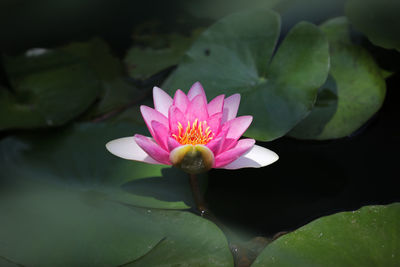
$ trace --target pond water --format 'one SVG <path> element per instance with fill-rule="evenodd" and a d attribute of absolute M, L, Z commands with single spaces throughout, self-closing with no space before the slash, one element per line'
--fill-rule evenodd
<path fill-rule="evenodd" d="M 279 154 L 280 158 L 277 162 L 266 168 L 250 170 L 228 171 L 216 170 L 211 172 L 207 198 L 211 210 L 224 220 L 249 230 L 259 235 L 272 235 L 281 231 L 289 231 L 297 228 L 316 218 L 341 211 L 357 209 L 365 205 L 376 204 L 385 204 L 400 201 L 400 194 L 398 189 L 400 185 L 398 166 L 398 150 L 400 149 L 399 96 L 400 75 L 395 75 L 387 80 L 388 88 L 386 99 L 382 109 L 365 125 L 358 131 L 349 137 L 337 140 L 325 141 L 302 141 L 289 138 L 283 138 L 262 144 Z"/>

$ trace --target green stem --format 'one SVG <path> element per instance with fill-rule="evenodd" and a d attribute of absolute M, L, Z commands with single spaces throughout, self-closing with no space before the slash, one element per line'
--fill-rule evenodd
<path fill-rule="evenodd" d="M 201 217 L 209 220 L 218 226 L 225 234 L 228 240 L 230 249 L 232 254 L 234 258 L 235 264 L 234 266 L 249 266 L 254 261 L 255 257 L 252 258 L 247 255 L 251 252 L 246 249 L 246 248 L 241 246 L 239 237 L 229 229 L 221 222 L 220 222 L 212 212 L 208 210 L 207 206 L 205 202 L 199 186 L 198 180 L 195 174 L 190 174 L 190 185 L 197 209 L 200 213 Z"/>
<path fill-rule="evenodd" d="M 205 216 L 208 212 L 202 193 L 201 193 L 197 177 L 195 174 L 190 174 L 190 184 L 192 192 L 195 202 L 197 209 L 200 212 L 201 216 Z"/>
<path fill-rule="evenodd" d="M 233 234 L 225 225 L 220 222 L 217 218 L 208 208 L 204 200 L 202 193 L 201 193 L 197 177 L 195 174 L 190 174 L 190 183 L 192 192 L 195 202 L 197 210 L 199 211 L 201 216 L 211 221 L 221 228 L 223 232 L 224 232 L 229 236 L 233 236 Z"/>

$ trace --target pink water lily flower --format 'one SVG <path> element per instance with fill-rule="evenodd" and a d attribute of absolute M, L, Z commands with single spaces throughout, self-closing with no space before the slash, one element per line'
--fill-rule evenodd
<path fill-rule="evenodd" d="M 199 173 L 213 168 L 236 169 L 250 167 L 256 168 L 265 166 L 274 162 L 278 159 L 277 154 L 256 144 L 254 139 L 239 139 L 252 122 L 252 116 L 244 116 L 236 117 L 240 101 L 240 94 L 235 94 L 227 98 L 223 95 L 219 95 L 208 103 L 205 93 L 201 84 L 197 82 L 192 86 L 187 95 L 182 90 L 176 90 L 173 100 L 168 94 L 158 87 L 153 88 L 154 109 L 143 105 L 139 108 L 144 120 L 151 134 L 152 138 L 137 134 L 132 137 L 127 137 L 114 140 L 106 144 L 107 149 L 115 155 L 127 159 L 154 164 L 160 164 L 173 165 L 180 168 L 189 173 Z"/>

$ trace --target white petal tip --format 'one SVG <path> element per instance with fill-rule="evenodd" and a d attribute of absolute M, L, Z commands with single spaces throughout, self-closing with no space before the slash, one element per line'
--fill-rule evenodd
<path fill-rule="evenodd" d="M 172 98 L 163 90 L 160 88 L 156 86 L 154 86 L 153 89 L 153 97 L 154 105 L 155 109 L 161 113 L 165 116 L 168 117 L 168 111 L 173 102 Z"/>
<path fill-rule="evenodd" d="M 230 169 L 251 168 L 259 168 L 264 167 L 271 164 L 275 162 L 279 159 L 279 156 L 274 152 L 270 150 L 260 146 L 256 145 L 255 144 L 251 150 L 250 150 L 245 154 L 236 160 L 229 164 L 221 168 L 226 169 Z"/>
<path fill-rule="evenodd" d="M 161 164 L 153 159 L 144 151 L 138 146 L 134 139 L 134 137 L 126 137 L 117 139 L 111 141 L 106 144 L 106 149 L 111 153 L 114 155 L 125 159 L 139 161 L 148 163 L 153 164 Z"/>
<path fill-rule="evenodd" d="M 153 94 L 156 93 L 161 92 L 159 93 L 163 93 L 165 91 L 159 87 L 155 86 L 153 88 Z"/>

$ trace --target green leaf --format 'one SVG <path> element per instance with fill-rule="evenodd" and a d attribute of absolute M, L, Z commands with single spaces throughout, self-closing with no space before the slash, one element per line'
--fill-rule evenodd
<path fill-rule="evenodd" d="M 126 105 L 134 100 L 140 94 L 139 90 L 127 81 L 127 76 L 124 72 L 123 65 L 117 58 L 113 56 L 108 45 L 102 39 L 94 39 L 88 42 L 73 43 L 62 48 L 64 50 L 77 54 L 88 63 L 101 83 L 102 90 L 101 91 L 100 99 L 93 109 L 86 115 L 89 117 L 95 117 Z"/>
<path fill-rule="evenodd" d="M 159 72 L 172 66 L 177 65 L 194 40 L 199 35 L 200 31 L 194 31 L 191 36 L 185 36 L 178 34 L 173 34 L 158 36 L 160 38 L 166 43 L 159 47 L 154 47 L 153 42 L 159 43 L 159 41 L 152 38 L 146 42 L 146 46 L 144 47 L 136 45 L 129 49 L 124 60 L 130 76 L 136 79 L 146 79 Z"/>
<path fill-rule="evenodd" d="M 121 123 L 115 124 L 79 124 L 54 134 L 41 133 L 17 138 L 9 138 L 2 142 L 0 148 L 8 164 L 2 164 L 2 173 L 11 177 L 18 175 L 35 179 L 42 179 L 75 184 L 100 193 L 106 194 L 108 198 L 141 207 L 164 209 L 184 209 L 193 205 L 188 176 L 181 171 L 165 165 L 154 165 L 122 159 L 114 156 L 105 149 L 105 144 L 109 141 L 120 137 L 131 136 L 136 133 L 147 134 L 145 127 Z M 13 154 L 8 154 L 16 147 L 24 148 Z"/>
<path fill-rule="evenodd" d="M 3 169 L 0 173 L 0 237 L 0 263 L 4 260 L 28 266 L 116 266 L 134 264 L 141 265 L 141 261 L 158 261 L 166 266 L 192 264 L 198 266 L 233 266 L 233 260 L 224 234 L 211 222 L 188 212 L 162 209 L 186 207 L 180 197 L 181 192 L 189 190 L 188 179 L 176 170 L 162 166 L 133 162 L 114 157 L 103 146 L 108 140 L 135 132 L 141 132 L 140 128 L 119 124 L 79 124 L 52 134 L 43 133 L 33 136 L 7 137 L 0 142 L 0 165 Z M 146 179 L 154 181 L 146 185 Z M 150 191 L 153 195 L 146 195 Z"/>
<path fill-rule="evenodd" d="M 398 26 L 400 23 L 399 11 L 400 13 L 400 2 L 395 0 L 382 0 L 378 1 L 372 0 L 351 0 L 346 3 L 345 9 L 346 15 L 355 28 L 365 34 L 371 42 L 378 46 L 388 49 L 396 49 L 400 52 L 400 29 Z"/>
<path fill-rule="evenodd" d="M 110 201 L 100 194 L 80 188 L 41 183 L 40 181 L 22 181 L 17 177 L 11 177 L 15 180 L 5 185 L 2 179 L 3 191 L 0 197 L 0 210 L 2 217 L 0 224 L 0 234 L 2 241 L 0 248 L 0 254 L 6 258 L 25 266 L 117 266 L 130 263 L 140 259 L 139 263 L 149 258 L 164 263 L 171 263 L 165 266 L 193 263 L 197 266 L 232 266 L 232 257 L 223 233 L 212 223 L 200 217 L 187 212 L 138 209 Z M 166 247 L 167 251 L 159 250 Z"/>
<path fill-rule="evenodd" d="M 22 265 L 12 262 L 12 261 L 1 256 L 0 257 L 0 266 L 7 267 L 19 267 Z"/>
<path fill-rule="evenodd" d="M 2 246 L 0 246 L 0 254 L 25 266 L 116 266 L 136 259 L 146 253 L 163 238 L 163 233 L 156 230 L 156 226 L 150 217 L 145 215 L 143 211 L 107 201 L 102 196 L 75 189 L 43 184 L 37 181 L 26 183 L 18 180 L 18 184 L 7 184 L 0 198 L 0 210 L 2 217 L 0 224 L 0 235 L 2 239 Z"/>
<path fill-rule="evenodd" d="M 400 255 L 400 204 L 396 203 L 385 206 L 367 206 L 352 212 L 343 212 L 318 219 L 295 231 L 285 235 L 268 245 L 255 261 L 252 267 L 269 266 L 377 266 L 398 266 Z"/>
<path fill-rule="evenodd" d="M 86 62 L 83 61 L 78 57 L 65 51 L 55 50 L 39 50 L 38 49 L 28 51 L 24 54 L 13 58 L 9 57 L 5 59 L 4 64 L 10 80 L 14 89 L 14 93 L 4 90 L 0 90 L 0 130 L 19 128 L 32 128 L 48 126 L 56 126 L 64 124 L 77 116 L 86 110 L 93 102 L 96 98 L 100 90 L 100 85 L 94 74 Z"/>
<path fill-rule="evenodd" d="M 172 91 L 181 88 L 189 88 L 194 82 L 198 81 L 202 83 L 209 98 L 222 94 L 230 95 L 236 93 L 241 93 L 242 97 L 239 113 L 251 115 L 255 118 L 252 124 L 244 135 L 262 140 L 272 140 L 285 134 L 307 115 L 313 106 L 318 89 L 326 79 L 329 64 L 328 45 L 326 40 L 321 31 L 315 26 L 309 23 L 302 22 L 296 25 L 288 34 L 271 61 L 272 55 L 280 32 L 280 19 L 278 14 L 272 11 L 261 9 L 256 11 L 250 11 L 233 14 L 220 20 L 203 33 L 193 45 L 178 68 L 167 80 L 163 87 Z"/>
<path fill-rule="evenodd" d="M 156 247 L 148 254 L 128 266 L 205 266 L 233 266 L 233 258 L 226 242 L 221 242 L 222 239 L 220 231 L 217 227 L 207 220 L 196 217 L 198 221 L 202 221 L 193 226 L 193 214 L 185 212 L 167 211 L 169 212 L 159 212 L 154 214 L 156 219 L 164 222 L 162 225 L 164 231 L 174 233 L 174 236 L 168 237 Z M 165 217 L 168 213 L 170 217 Z"/>
<path fill-rule="evenodd" d="M 25 54 L 14 58 L 8 57 L 5 61 L 5 66 L 14 90 L 14 94 L 0 88 L 0 130 L 12 128 L 35 128 L 49 126 L 57 126 L 65 124 L 88 109 L 99 96 L 99 100 L 86 116 L 90 118 L 103 114 L 132 102 L 140 92 L 133 86 L 127 82 L 123 75 L 123 68 L 119 60 L 112 56 L 106 43 L 99 39 L 94 39 L 88 42 L 74 43 L 52 50 L 44 49 L 28 50 Z"/>
<path fill-rule="evenodd" d="M 346 18 L 340 17 L 328 21 L 319 27 L 326 33 L 330 43 L 331 66 L 330 73 L 330 77 L 320 89 L 315 106 L 310 115 L 297 125 L 289 134 L 290 136 L 301 139 L 316 139 L 321 140 L 345 137 L 351 134 L 364 124 L 369 118 L 379 110 L 383 103 L 386 91 L 386 86 L 381 70 L 372 57 L 365 49 L 359 46 L 352 44 L 350 40 L 349 24 Z"/>
<path fill-rule="evenodd" d="M 384 79 L 386 79 L 392 76 L 395 72 L 383 69 L 381 69 L 381 74 Z"/>

